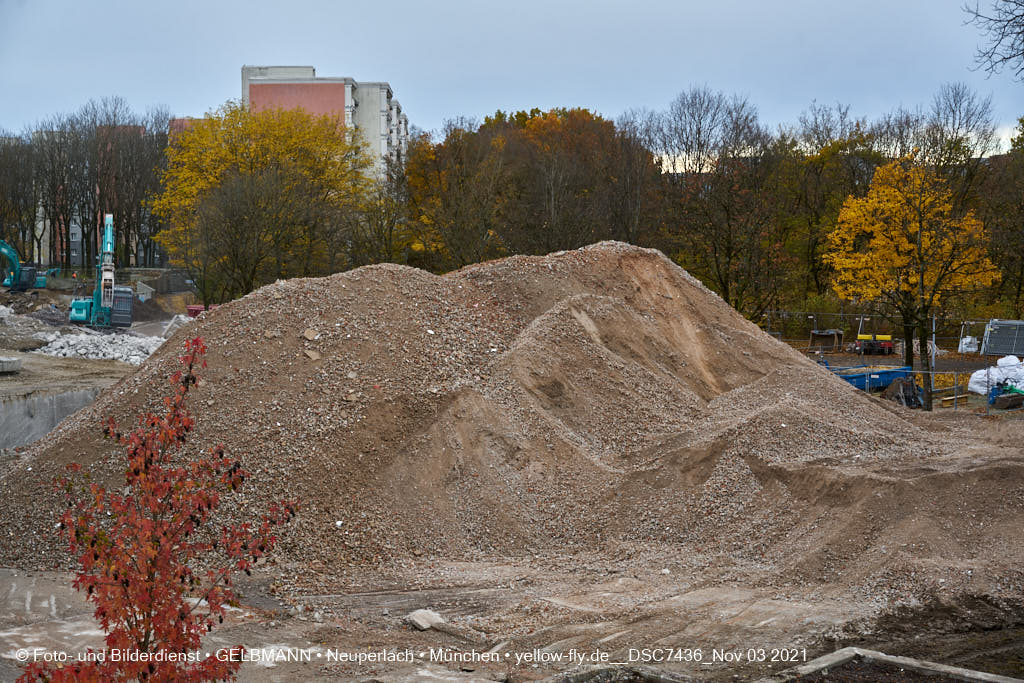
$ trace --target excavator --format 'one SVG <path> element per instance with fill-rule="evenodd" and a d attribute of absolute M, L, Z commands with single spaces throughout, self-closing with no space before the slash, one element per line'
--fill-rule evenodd
<path fill-rule="evenodd" d="M 132 324 L 133 292 L 131 287 L 115 285 L 113 218 L 113 214 L 106 214 L 101 253 L 97 260 L 96 284 L 91 298 L 72 299 L 69 315 L 69 322 L 95 328 L 128 327 Z"/>
<path fill-rule="evenodd" d="M 37 274 L 36 268 L 32 266 L 22 265 L 17 251 L 5 241 L 0 240 L 0 252 L 7 262 L 7 268 L 3 271 L 4 275 L 2 286 L 8 287 L 10 292 L 23 292 L 32 289 L 44 289 L 47 285 L 47 279 L 45 274 Z"/>

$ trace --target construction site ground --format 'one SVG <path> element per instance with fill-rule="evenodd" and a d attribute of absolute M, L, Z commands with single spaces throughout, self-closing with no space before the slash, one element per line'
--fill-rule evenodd
<path fill-rule="evenodd" d="M 309 661 L 246 662 L 240 680 L 537 680 L 592 664 L 632 663 L 715 681 L 752 680 L 849 645 L 1024 678 L 1024 423 L 957 410 L 928 415 L 866 395 L 757 329 L 660 254 L 612 242 L 572 252 L 491 262 L 440 277 L 394 265 L 371 266 L 328 278 L 278 282 L 189 322 L 139 368 L 128 368 L 100 397 L 37 444 L 0 460 L 0 611 L 0 678 L 15 677 L 19 648 L 71 652 L 102 643 L 88 604 L 68 588 L 70 563 L 56 532 L 52 480 L 70 462 L 80 462 L 100 482 L 123 484 L 120 456 L 96 429 L 106 415 L 125 425 L 159 404 L 185 338 L 203 336 L 209 365 L 192 397 L 197 423 L 192 452 L 222 442 L 252 473 L 241 496 L 225 501 L 221 521 L 250 520 L 272 501 L 295 497 L 303 504 L 270 561 L 243 582 L 239 610 L 203 644 L 211 650 L 238 644 L 258 653 L 308 652 Z M 351 664 L 329 659 L 375 651 L 412 652 L 413 662 Z M 444 624 L 421 632 L 405 620 L 416 609 L 433 609 Z M 443 650 L 492 654 L 495 661 L 465 663 Z"/>
<path fill-rule="evenodd" d="M 71 296 L 68 292 L 49 290 L 33 290 L 26 293 L 14 293 L 0 292 L 0 305 L 11 309 L 15 315 L 0 319 L 0 355 L 21 358 L 22 372 L 0 378 L 0 393 L 18 393 L 27 388 L 70 389 L 97 386 L 107 387 L 131 369 L 129 365 L 112 361 L 77 358 L 64 358 L 31 353 L 47 345 L 46 337 L 56 334 L 76 334 L 82 331 L 81 327 L 67 323 L 67 317 Z M 145 310 L 145 315 L 137 316 L 131 328 L 132 333 L 148 336 L 160 336 L 175 313 L 158 303 L 151 302 L 147 304 L 136 303 L 136 313 L 141 308 Z"/>
<path fill-rule="evenodd" d="M 882 614 L 850 600 L 845 591 L 770 589 L 718 584 L 715 580 L 667 574 L 658 569 L 677 549 L 644 548 L 648 562 L 608 564 L 603 558 L 553 555 L 528 561 L 460 562 L 425 561 L 410 569 L 403 588 L 399 575 L 367 580 L 361 589 L 329 594 L 280 593 L 271 589 L 283 567 L 240 581 L 242 602 L 203 644 L 209 653 L 241 645 L 272 661 L 246 661 L 239 680 L 258 682 L 318 680 L 539 680 L 588 666 L 627 663 L 713 681 L 754 680 L 849 645 L 1014 677 L 1024 677 L 1024 614 L 978 600 L 942 602 Z M 64 572 L 0 570 L 0 594 L 7 596 L 0 608 L 0 680 L 14 680 L 19 672 L 18 660 L 45 652 L 82 652 L 89 647 L 102 648 L 102 634 L 91 614 L 92 606 L 70 588 L 71 576 Z M 476 628 L 417 631 L 403 617 L 426 606 L 457 623 L 470 619 Z M 371 664 L 328 661 L 329 653 L 364 653 L 386 650 L 413 653 L 414 663 Z M 450 662 L 435 654 L 441 650 L 500 653 L 499 663 Z M 273 661 L 286 650 L 305 654 L 309 661 Z M 504 633 L 513 620 L 522 636 L 506 638 Z M 583 666 L 569 660 L 569 649 L 588 659 Z"/>

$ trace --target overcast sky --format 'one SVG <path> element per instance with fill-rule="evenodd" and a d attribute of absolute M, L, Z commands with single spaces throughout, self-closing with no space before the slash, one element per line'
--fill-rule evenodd
<path fill-rule="evenodd" d="M 988 78 L 971 67 L 979 33 L 965 24 L 960 0 L 580 0 L 478 0 L 288 1 L 0 0 L 0 128 L 16 132 L 54 113 L 71 112 L 90 99 L 119 94 L 137 111 L 160 104 L 173 114 L 198 116 L 239 95 L 241 65 L 313 65 L 318 76 L 349 76 L 359 81 L 388 80 L 413 125 L 430 131 L 455 116 L 481 117 L 496 110 L 582 106 L 612 118 L 635 106 L 661 110 L 682 90 L 696 83 L 748 97 L 769 125 L 793 123 L 810 102 L 850 104 L 852 114 L 873 118 L 897 106 L 926 106 L 942 82 L 964 81 L 982 95 L 992 94 L 996 121 L 1007 131 L 1024 112 L 1024 86 L 1005 74 Z"/>

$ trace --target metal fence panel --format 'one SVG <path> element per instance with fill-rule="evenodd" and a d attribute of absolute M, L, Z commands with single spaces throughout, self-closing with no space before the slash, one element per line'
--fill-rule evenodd
<path fill-rule="evenodd" d="M 982 355 L 996 355 L 1000 356 L 1015 355 L 1019 356 L 1024 355 L 1024 321 L 993 319 L 986 326 L 981 351 Z"/>

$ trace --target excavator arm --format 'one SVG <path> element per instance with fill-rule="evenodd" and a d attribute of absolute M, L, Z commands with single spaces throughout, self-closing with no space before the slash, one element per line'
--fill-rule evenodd
<path fill-rule="evenodd" d="M 3 280 L 4 286 L 8 286 L 14 288 L 18 286 L 21 276 L 21 267 L 19 255 L 15 249 L 5 241 L 0 240 L 0 253 L 5 259 L 7 264 L 3 272 L 4 276 Z"/>

